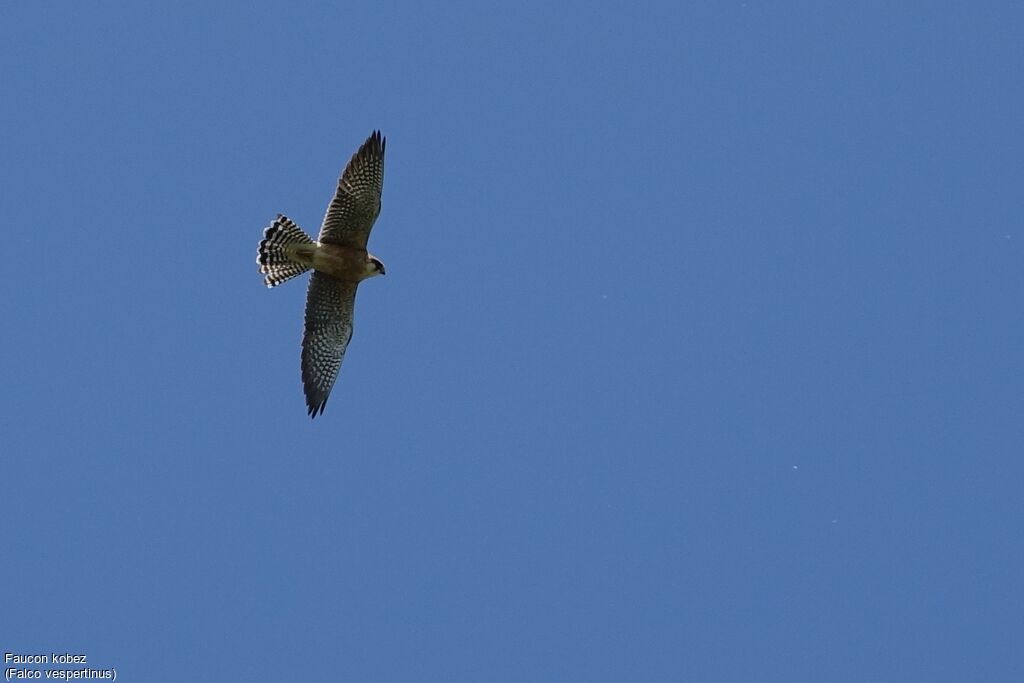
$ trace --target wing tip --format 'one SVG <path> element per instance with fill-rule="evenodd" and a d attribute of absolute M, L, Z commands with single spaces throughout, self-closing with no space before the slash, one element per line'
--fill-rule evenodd
<path fill-rule="evenodd" d="M 383 157 L 386 145 L 386 138 L 384 137 L 379 129 L 375 129 L 367 139 L 363 146 L 363 149 L 380 157 Z"/>
<path fill-rule="evenodd" d="M 326 405 L 327 397 L 317 400 L 307 397 L 307 414 L 311 419 L 315 419 L 318 415 L 322 415 Z"/>

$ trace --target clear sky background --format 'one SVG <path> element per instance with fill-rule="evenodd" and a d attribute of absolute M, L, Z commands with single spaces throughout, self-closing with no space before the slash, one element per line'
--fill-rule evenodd
<path fill-rule="evenodd" d="M 0 5 L 0 206 L 3 218 L 0 381 L 3 560 L 0 564 L 0 651 L 83 653 L 125 681 L 1018 681 L 1024 679 L 1024 462 L 1023 11 L 1017 3 L 747 2 L 723 3 L 136 3 L 6 2 Z M 389 273 L 360 286 L 354 339 L 323 417 L 307 418 L 298 374 L 306 278 L 267 291 L 254 261 L 263 228 L 281 211 L 315 234 L 343 164 L 374 128 L 388 136 L 383 209 L 369 244 Z"/>

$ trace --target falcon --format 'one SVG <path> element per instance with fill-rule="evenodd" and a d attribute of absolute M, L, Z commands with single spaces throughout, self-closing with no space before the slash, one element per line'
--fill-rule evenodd
<path fill-rule="evenodd" d="M 385 273 L 384 263 L 366 251 L 368 238 L 380 211 L 385 143 L 380 131 L 374 131 L 352 157 L 340 177 L 335 194 L 328 207 L 317 240 L 313 240 L 289 218 L 281 214 L 265 229 L 263 238 L 259 244 L 257 261 L 267 287 L 274 287 L 312 269 L 307 294 L 301 357 L 301 373 L 308 415 L 313 418 L 322 413 L 336 379 L 353 332 L 353 312 L 357 287 L 361 281 Z"/>

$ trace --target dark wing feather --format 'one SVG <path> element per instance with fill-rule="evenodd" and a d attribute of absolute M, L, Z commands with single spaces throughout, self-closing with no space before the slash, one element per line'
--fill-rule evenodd
<path fill-rule="evenodd" d="M 353 156 L 339 179 L 337 191 L 328 208 L 318 238 L 320 242 L 365 249 L 371 229 L 380 212 L 385 142 L 379 131 L 374 131 Z"/>
<path fill-rule="evenodd" d="M 301 359 L 303 385 L 309 416 L 314 417 L 322 413 L 340 369 L 345 352 L 353 332 L 353 313 L 357 284 L 338 280 L 318 271 L 314 271 L 311 276 L 307 297 Z"/>

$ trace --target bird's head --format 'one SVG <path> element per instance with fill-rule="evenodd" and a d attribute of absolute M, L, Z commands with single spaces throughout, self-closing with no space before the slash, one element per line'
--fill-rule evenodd
<path fill-rule="evenodd" d="M 385 266 L 380 260 L 370 254 L 368 257 L 366 266 L 367 270 L 367 277 L 371 277 L 377 275 L 385 275 Z"/>

